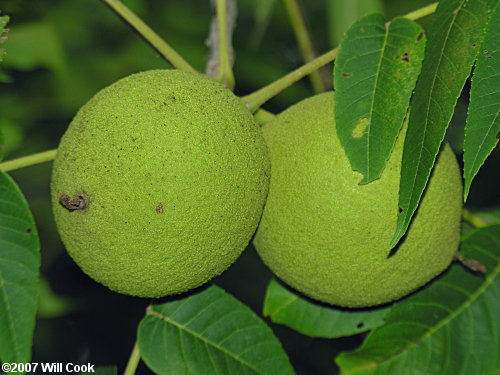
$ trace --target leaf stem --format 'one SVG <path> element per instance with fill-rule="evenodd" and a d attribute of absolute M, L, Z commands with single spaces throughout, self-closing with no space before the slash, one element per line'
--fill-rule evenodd
<path fill-rule="evenodd" d="M 57 149 L 54 149 L 46 151 L 30 155 L 7 161 L 0 163 L 0 171 L 6 172 L 38 164 L 50 161 L 54 159 L 56 155 Z"/>
<path fill-rule="evenodd" d="M 258 108 L 270 99 L 275 96 L 288 87 L 325 65 L 333 61 L 336 57 L 338 53 L 338 47 L 312 60 L 304 65 L 266 86 L 252 93 L 242 97 L 243 101 L 251 112 L 255 112 Z M 411 12 L 403 16 L 412 20 L 415 20 L 434 13 L 437 7 L 437 3 L 433 3 L 433 4 Z"/>
<path fill-rule="evenodd" d="M 424 17 L 434 13 L 436 10 L 438 5 L 438 1 L 424 7 L 408 13 L 403 17 L 410 19 L 411 20 L 416 20 Z"/>
<path fill-rule="evenodd" d="M 259 109 L 254 113 L 254 117 L 257 122 L 262 125 L 263 125 L 268 122 L 273 120 L 276 116 L 276 115 L 270 112 L 263 109 Z"/>
<path fill-rule="evenodd" d="M 126 368 L 124 372 L 124 375 L 134 375 L 141 358 L 139 347 L 137 341 L 136 341 L 128 361 Z"/>
<path fill-rule="evenodd" d="M 315 58 L 315 55 L 312 40 L 308 31 L 304 18 L 297 0 L 284 0 L 284 4 L 288 14 L 296 39 L 305 63 L 309 62 Z M 315 71 L 310 74 L 309 78 L 312 86 L 315 93 L 319 93 L 326 90 L 325 84 L 321 78 L 319 71 Z"/>
<path fill-rule="evenodd" d="M 217 12 L 217 22 L 218 42 L 219 64 L 215 80 L 221 83 L 230 90 L 233 90 L 235 85 L 235 79 L 233 73 L 229 49 L 230 50 L 228 37 L 227 16 L 227 7 L 226 0 L 217 0 L 217 4 L 216 8 Z"/>
<path fill-rule="evenodd" d="M 198 72 L 186 61 L 168 44 L 145 23 L 134 13 L 119 0 L 101 0 L 107 5 L 128 24 L 139 33 L 139 35 L 157 51 L 162 57 L 176 68 L 182 70 L 192 72 Z"/>
<path fill-rule="evenodd" d="M 464 208 L 463 210 L 462 217 L 465 221 L 469 222 L 472 225 L 477 228 L 488 226 L 488 223 L 483 219 L 469 210 Z"/>

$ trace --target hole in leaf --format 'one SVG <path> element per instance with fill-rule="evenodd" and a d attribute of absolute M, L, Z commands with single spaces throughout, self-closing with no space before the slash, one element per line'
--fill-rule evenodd
<path fill-rule="evenodd" d="M 27 229 L 26 230 L 27 235 L 28 234 L 32 234 L 32 230 L 33 229 L 29 228 Z"/>
<path fill-rule="evenodd" d="M 364 327 L 364 323 L 363 322 L 359 322 L 361 323 L 358 323 L 356 327 L 359 329 L 362 329 Z"/>
<path fill-rule="evenodd" d="M 424 32 L 420 32 L 417 37 L 417 41 L 419 41 L 423 38 L 424 34 Z"/>

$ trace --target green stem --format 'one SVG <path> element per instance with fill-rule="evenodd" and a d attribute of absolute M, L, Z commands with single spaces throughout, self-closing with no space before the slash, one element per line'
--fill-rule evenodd
<path fill-rule="evenodd" d="M 288 87 L 325 65 L 333 61 L 336 57 L 338 53 L 338 47 L 314 59 L 308 63 L 284 76 L 276 81 L 252 93 L 241 98 L 251 112 L 255 112 L 258 108 L 270 99 L 275 96 Z M 437 2 L 430 5 L 404 15 L 405 18 L 415 20 L 431 14 L 437 9 Z"/>
<path fill-rule="evenodd" d="M 410 12 L 403 16 L 411 20 L 416 20 L 422 18 L 431 14 L 435 12 L 437 8 L 438 4 L 438 2 L 436 2 L 429 5 L 411 12 Z"/>
<path fill-rule="evenodd" d="M 472 225 L 477 228 L 488 226 L 488 223 L 484 220 L 472 212 L 467 209 L 463 209 L 462 217 L 465 221 L 469 222 Z"/>
<path fill-rule="evenodd" d="M 127 23 L 139 33 L 143 39 L 147 42 L 166 60 L 178 69 L 191 72 L 196 72 L 196 70 L 186 61 L 168 44 L 135 14 L 119 0 L 101 0 L 107 5 Z"/>
<path fill-rule="evenodd" d="M 273 120 L 276 116 L 276 115 L 270 112 L 263 109 L 259 109 L 254 113 L 254 117 L 259 124 L 263 125 L 268 122 Z"/>
<path fill-rule="evenodd" d="M 57 149 L 53 149 L 39 153 L 30 155 L 7 161 L 0 163 L 0 171 L 6 172 L 38 164 L 50 161 L 54 159 L 56 155 Z"/>
<path fill-rule="evenodd" d="M 295 35 L 298 44 L 305 63 L 309 62 L 315 58 L 314 50 L 311 38 L 305 23 L 305 21 L 297 0 L 284 0 L 284 4 L 291 22 Z M 321 78 L 319 71 L 314 71 L 309 77 L 312 86 L 315 93 L 319 93 L 327 90 Z"/>
<path fill-rule="evenodd" d="M 226 87 L 233 91 L 235 84 L 235 80 L 231 64 L 230 54 L 229 52 L 227 20 L 227 9 L 226 0 L 217 0 L 217 22 L 219 63 L 217 73 L 215 80 L 221 83 Z"/>
<path fill-rule="evenodd" d="M 128 361 L 126 368 L 124 372 L 124 375 L 134 375 L 141 358 L 138 344 L 136 341 Z"/>

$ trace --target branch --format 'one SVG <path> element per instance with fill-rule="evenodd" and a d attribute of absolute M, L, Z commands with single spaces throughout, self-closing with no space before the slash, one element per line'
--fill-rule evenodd
<path fill-rule="evenodd" d="M 128 24 L 139 33 L 140 36 L 148 43 L 167 61 L 176 68 L 182 70 L 196 73 L 196 70 L 186 61 L 168 44 L 134 13 L 119 0 L 101 0 L 107 5 Z"/>
<path fill-rule="evenodd" d="M 7 161 L 0 163 L 0 171 L 6 172 L 38 164 L 54 160 L 56 155 L 57 149 L 53 149 L 39 153 L 30 155 Z"/>
<path fill-rule="evenodd" d="M 284 4 L 291 22 L 295 35 L 298 44 L 305 63 L 309 62 L 315 58 L 315 55 L 312 41 L 310 35 L 306 26 L 305 21 L 298 3 L 298 0 L 284 0 Z M 316 71 L 311 73 L 310 77 L 311 84 L 315 93 L 325 92 L 326 88 L 319 71 Z"/>
<path fill-rule="evenodd" d="M 217 0 L 216 7 L 216 16 L 211 25 L 211 31 L 206 44 L 211 48 L 210 57 L 207 63 L 206 70 L 206 74 L 210 77 L 221 83 L 226 87 L 233 91 L 235 82 L 232 66 L 234 61 L 234 52 L 232 46 L 232 35 L 235 25 L 236 13 L 237 15 L 235 0 Z"/>

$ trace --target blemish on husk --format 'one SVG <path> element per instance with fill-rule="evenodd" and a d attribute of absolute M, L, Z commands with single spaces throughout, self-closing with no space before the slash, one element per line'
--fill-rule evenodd
<path fill-rule="evenodd" d="M 164 212 L 164 208 L 162 203 L 161 203 L 157 205 L 156 208 L 156 212 L 160 214 L 163 214 Z"/>
<path fill-rule="evenodd" d="M 87 208 L 88 204 L 84 196 L 83 195 L 79 195 L 73 198 L 72 198 L 68 195 L 64 193 L 62 193 L 59 199 L 59 203 L 64 207 L 70 211 L 81 210 L 83 210 Z"/>
<path fill-rule="evenodd" d="M 353 129 L 352 132 L 352 137 L 355 138 L 361 138 L 369 125 L 370 122 L 369 122 L 368 118 L 364 117 L 365 118 L 361 118 Z"/>

